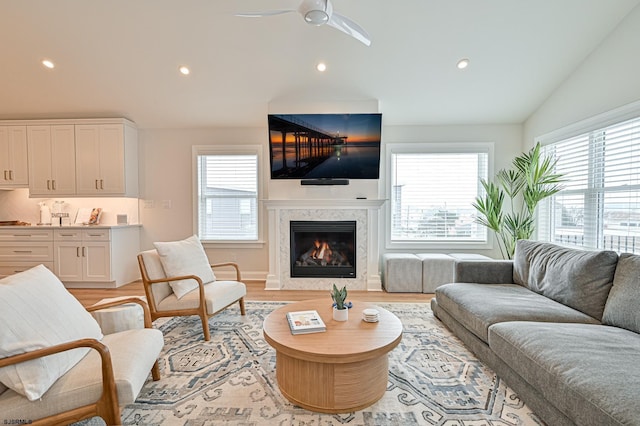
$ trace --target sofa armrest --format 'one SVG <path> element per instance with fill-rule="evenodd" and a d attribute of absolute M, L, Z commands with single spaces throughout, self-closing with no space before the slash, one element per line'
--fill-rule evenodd
<path fill-rule="evenodd" d="M 489 260 L 485 261 L 479 260 L 470 260 L 468 261 L 462 260 L 456 262 L 454 266 L 454 282 L 461 282 L 487 284 L 509 284 L 513 283 L 513 261 L 509 260 Z"/>

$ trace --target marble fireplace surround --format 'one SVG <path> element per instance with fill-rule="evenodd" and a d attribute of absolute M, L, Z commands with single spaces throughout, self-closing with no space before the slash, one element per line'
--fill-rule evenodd
<path fill-rule="evenodd" d="M 270 290 L 329 290 L 334 282 L 338 286 L 346 285 L 348 290 L 362 290 L 381 291 L 381 281 L 378 269 L 380 228 L 380 212 L 385 200 L 373 199 L 363 199 L 337 200 L 264 200 L 268 212 L 269 254 L 269 268 L 265 289 Z M 290 241 L 289 230 L 291 221 L 309 221 L 307 220 L 331 221 L 356 220 L 356 278 L 307 278 L 290 276 Z"/>

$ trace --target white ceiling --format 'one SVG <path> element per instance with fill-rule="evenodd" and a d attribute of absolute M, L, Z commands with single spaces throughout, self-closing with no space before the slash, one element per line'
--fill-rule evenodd
<path fill-rule="evenodd" d="M 269 103 L 303 103 L 378 100 L 385 125 L 505 123 L 522 123 L 618 25 L 640 0 L 333 0 L 334 10 L 358 22 L 373 38 L 370 48 L 331 27 L 310 27 L 295 13 L 255 19 L 232 16 L 238 12 L 297 8 L 299 0 L 1 0 L 0 7 L 0 119 L 63 118 L 125 116 L 144 128 L 235 126 L 265 126 Z M 456 62 L 465 56 L 472 61 L 467 70 L 456 70 Z M 45 70 L 39 63 L 48 57 L 58 65 L 54 70 Z M 193 73 L 186 78 L 176 71 L 181 64 L 189 65 Z M 327 62 L 328 70 L 322 74 L 314 69 L 319 60 Z"/>

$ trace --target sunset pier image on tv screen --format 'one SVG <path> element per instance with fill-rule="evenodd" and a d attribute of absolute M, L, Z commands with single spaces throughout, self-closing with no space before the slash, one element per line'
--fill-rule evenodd
<path fill-rule="evenodd" d="M 271 174 L 271 179 L 379 179 L 381 139 L 381 113 L 364 114 L 272 114 L 268 116 Z"/>

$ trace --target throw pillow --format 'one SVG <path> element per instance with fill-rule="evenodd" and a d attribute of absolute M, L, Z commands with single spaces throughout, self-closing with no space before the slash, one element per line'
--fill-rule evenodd
<path fill-rule="evenodd" d="M 161 262 L 167 277 L 175 277 L 189 275 L 196 275 L 206 284 L 215 281 L 215 277 L 203 247 L 197 236 L 194 235 L 184 240 L 172 242 L 156 242 L 154 245 L 160 257 Z M 192 279 L 187 280 L 171 281 L 170 285 L 178 300 L 198 287 L 198 282 Z"/>
<path fill-rule="evenodd" d="M 516 245 L 516 250 L 514 258 L 513 279 L 515 283 L 522 285 L 537 293 L 582 312 L 598 320 L 602 320 L 604 308 L 612 283 L 618 259 L 617 253 L 612 251 L 591 251 L 567 248 L 552 244 L 526 240 L 519 240 Z"/>
<path fill-rule="evenodd" d="M 0 358 L 44 348 L 74 340 L 86 338 L 102 339 L 103 335 L 98 324 L 73 295 L 69 293 L 57 277 L 42 264 L 31 269 L 0 280 L 0 323 L 2 327 L 0 334 Z M 63 375 L 81 360 L 90 349 L 86 348 L 79 348 L 5 367 L 0 369 L 0 382 L 16 392 L 25 396 L 31 401 L 37 400 Z"/>
<path fill-rule="evenodd" d="M 640 334 L 640 312 L 638 308 L 638 302 L 640 299 L 640 256 L 625 253 L 620 255 L 614 278 L 613 285 L 605 306 L 603 317 L 603 323 L 609 325 L 624 328 Z"/>

